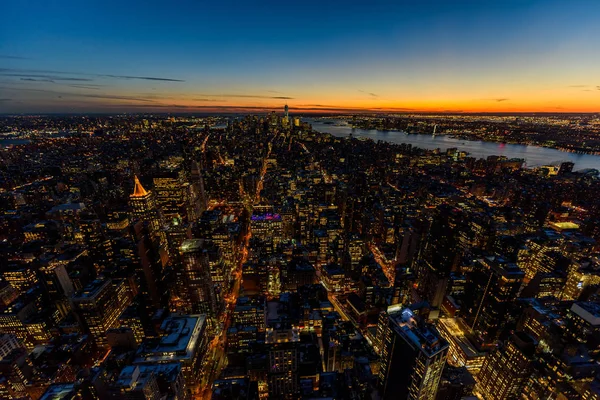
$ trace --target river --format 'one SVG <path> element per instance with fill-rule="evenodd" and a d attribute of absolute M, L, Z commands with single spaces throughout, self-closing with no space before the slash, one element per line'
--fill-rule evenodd
<path fill-rule="evenodd" d="M 0 147 L 8 147 L 12 145 L 21 145 L 30 143 L 30 140 L 26 139 L 0 139 Z"/>
<path fill-rule="evenodd" d="M 304 120 L 312 125 L 314 130 L 331 134 L 337 137 L 345 137 L 351 134 L 355 137 L 371 138 L 375 141 L 381 140 L 393 143 L 407 143 L 417 147 L 432 150 L 438 148 L 443 151 L 449 148 L 457 148 L 462 151 L 468 152 L 470 156 L 478 158 L 486 158 L 491 155 L 501 155 L 509 158 L 519 158 L 526 160 L 526 167 L 535 167 L 545 165 L 556 165 L 567 160 L 575 163 L 574 170 L 579 170 L 592 168 L 600 170 L 600 156 L 596 155 L 570 153 L 550 148 L 536 146 L 457 139 L 444 135 L 435 136 L 422 134 L 409 134 L 399 131 L 387 131 L 358 129 L 354 128 L 344 121 L 332 120 L 335 124 L 327 124 L 310 118 Z"/>

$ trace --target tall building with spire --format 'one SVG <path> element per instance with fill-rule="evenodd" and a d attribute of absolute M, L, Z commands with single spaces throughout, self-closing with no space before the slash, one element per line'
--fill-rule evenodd
<path fill-rule="evenodd" d="M 287 104 L 286 104 L 284 108 L 284 116 L 281 121 L 281 122 L 283 126 L 287 127 L 290 125 L 289 112 L 289 108 Z"/>
<path fill-rule="evenodd" d="M 132 212 L 132 216 L 137 219 L 148 222 L 152 234 L 158 233 L 160 226 L 160 215 L 156 205 L 155 197 L 151 191 L 146 191 L 139 180 L 137 176 L 134 176 L 134 191 L 130 196 L 130 204 Z"/>

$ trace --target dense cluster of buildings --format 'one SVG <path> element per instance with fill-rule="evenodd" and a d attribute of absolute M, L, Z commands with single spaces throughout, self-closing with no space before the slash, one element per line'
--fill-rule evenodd
<path fill-rule="evenodd" d="M 0 398 L 57 400 L 86 399 L 420 399 L 600 399 L 600 181 L 592 175 L 573 172 L 573 164 L 565 163 L 555 170 L 522 168 L 521 162 L 497 157 L 477 160 L 453 149 L 443 152 L 319 133 L 286 110 L 283 115 L 245 116 L 215 127 L 222 119 L 152 116 L 40 118 L 16 121 L 33 133 L 65 126 L 69 130 L 0 151 Z"/>

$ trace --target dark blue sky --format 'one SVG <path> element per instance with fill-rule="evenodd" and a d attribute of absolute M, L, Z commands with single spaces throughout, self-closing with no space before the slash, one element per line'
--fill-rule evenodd
<path fill-rule="evenodd" d="M 168 108 L 275 107 L 287 101 L 292 108 L 360 108 L 471 109 L 592 110 L 600 104 L 600 1 L 338 1 L 305 1 L 301 2 L 241 1 L 42 1 L 3 1 L 0 31 L 0 111 L 30 111 L 135 110 Z M 166 78 L 174 81 L 142 78 Z"/>

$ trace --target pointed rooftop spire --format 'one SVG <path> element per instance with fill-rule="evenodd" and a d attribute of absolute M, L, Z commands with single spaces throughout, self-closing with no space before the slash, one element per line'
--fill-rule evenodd
<path fill-rule="evenodd" d="M 137 175 L 134 175 L 134 182 L 135 182 L 133 194 L 130 196 L 135 197 L 142 197 L 147 195 L 148 193 L 143 187 L 138 178 Z"/>

